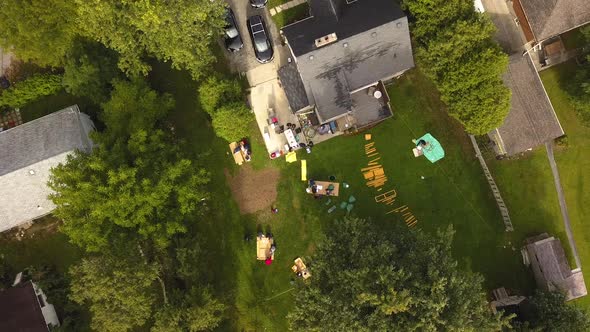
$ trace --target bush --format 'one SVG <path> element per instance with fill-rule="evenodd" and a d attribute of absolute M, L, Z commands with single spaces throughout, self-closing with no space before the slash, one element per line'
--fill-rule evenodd
<path fill-rule="evenodd" d="M 229 80 L 217 77 L 218 76 L 211 76 L 200 86 L 198 90 L 200 102 L 203 108 L 203 110 L 212 115 L 216 109 L 222 105 L 240 100 L 243 92 L 238 80 Z"/>
<path fill-rule="evenodd" d="M 14 84 L 0 95 L 0 107 L 5 106 L 14 108 L 21 107 L 32 101 L 44 96 L 55 94 L 62 89 L 62 76 L 54 74 L 38 74 L 28 78 L 25 80 Z"/>
<path fill-rule="evenodd" d="M 253 118 L 245 104 L 240 102 L 235 102 L 233 103 L 224 105 L 215 111 L 212 116 L 212 124 L 215 131 L 216 135 L 228 141 L 229 142 L 236 141 L 244 137 L 248 136 L 250 125 L 253 119 Z"/>

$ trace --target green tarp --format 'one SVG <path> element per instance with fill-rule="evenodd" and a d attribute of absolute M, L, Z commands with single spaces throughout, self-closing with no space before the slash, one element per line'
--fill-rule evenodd
<path fill-rule="evenodd" d="M 428 133 L 423 136 L 417 139 L 416 143 L 418 147 L 423 139 L 427 144 L 422 146 L 422 150 L 423 154 L 427 159 L 433 163 L 443 158 L 445 154 L 444 150 L 439 142 L 429 133 Z"/>

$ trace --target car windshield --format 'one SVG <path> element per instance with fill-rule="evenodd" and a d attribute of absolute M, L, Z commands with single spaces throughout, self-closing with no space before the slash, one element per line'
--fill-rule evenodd
<path fill-rule="evenodd" d="M 266 39 L 267 38 L 256 38 L 255 43 L 256 50 L 259 52 L 263 52 L 268 50 L 269 47 L 268 42 Z"/>
<path fill-rule="evenodd" d="M 234 38 L 238 36 L 238 32 L 236 28 L 232 26 L 228 27 L 227 27 L 225 31 L 226 36 L 230 38 Z"/>

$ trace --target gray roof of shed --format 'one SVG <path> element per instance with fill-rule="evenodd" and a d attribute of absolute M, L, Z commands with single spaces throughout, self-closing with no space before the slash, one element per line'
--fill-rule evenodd
<path fill-rule="evenodd" d="M 300 75 L 294 62 L 292 62 L 278 69 L 278 75 L 282 86 L 285 92 L 292 111 L 296 112 L 308 106 L 309 106 L 309 101 Z"/>
<path fill-rule="evenodd" d="M 587 0 L 520 0 L 522 6 L 532 31 L 538 41 L 544 40 L 590 22 L 590 2 Z"/>
<path fill-rule="evenodd" d="M 585 283 L 583 277 L 582 272 L 578 270 L 571 270 L 561 242 L 545 233 L 541 235 L 528 240 L 526 247 L 530 255 L 534 255 L 534 259 L 531 260 L 532 263 L 538 262 L 540 268 L 537 273 L 541 273 L 542 277 L 535 274 L 538 283 L 547 283 L 539 285 L 550 290 L 558 289 L 566 293 L 566 298 L 569 300 L 583 296 L 587 294 Z"/>
<path fill-rule="evenodd" d="M 508 155 L 513 155 L 538 146 L 552 139 L 562 136 L 564 132 L 543 87 L 542 83 L 530 57 L 526 55 L 515 54 L 509 57 L 509 67 L 503 78 L 505 83 L 510 89 L 512 93 L 511 104 L 511 109 L 503 124 L 497 129 L 502 141 L 498 143 L 503 145 L 504 149 Z"/>
<path fill-rule="evenodd" d="M 350 96 L 351 92 L 381 80 L 389 78 L 413 67 L 414 63 L 407 19 L 399 7 L 391 0 L 360 0 L 351 4 L 346 4 L 341 1 L 311 0 L 312 11 L 315 15 L 322 3 L 321 15 L 319 15 L 282 28 L 291 49 L 296 57 L 297 67 L 301 76 L 308 100 L 311 105 L 316 105 L 318 116 L 323 123 L 351 111 L 352 103 Z M 315 47 L 315 39 L 331 33 L 336 33 L 337 41 L 319 48 Z M 325 5 L 329 2 L 330 6 Z"/>
<path fill-rule="evenodd" d="M 62 110 L 4 131 L 0 133 L 0 150 L 2 154 L 0 160 L 0 176 L 68 151 L 79 149 L 85 151 L 91 150 L 91 142 L 88 138 L 88 133 L 91 128 L 87 128 L 80 118 L 79 108 L 75 105 Z"/>

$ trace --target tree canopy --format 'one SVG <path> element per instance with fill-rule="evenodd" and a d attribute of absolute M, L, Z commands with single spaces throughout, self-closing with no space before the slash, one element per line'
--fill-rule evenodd
<path fill-rule="evenodd" d="M 551 292 L 539 290 L 530 298 L 530 317 L 528 317 L 528 323 L 519 328 L 525 331 L 531 329 L 537 331 L 561 331 L 580 332 L 590 330 L 590 317 L 587 311 L 583 310 L 575 305 L 566 303 L 565 300 L 565 295 L 559 292 Z"/>
<path fill-rule="evenodd" d="M 200 102 L 203 110 L 210 114 L 212 121 L 212 125 L 216 135 L 230 142 L 239 140 L 247 136 L 250 132 L 250 126 L 254 119 L 250 111 L 245 103 L 242 99 L 243 95 L 243 90 L 238 80 L 234 79 L 227 79 L 216 76 L 211 76 L 200 85 L 198 90 Z"/>
<path fill-rule="evenodd" d="M 41 65 L 58 66 L 62 64 L 66 53 L 70 48 L 75 37 L 76 17 L 76 7 L 73 1 L 67 0 L 49 0 L 45 1 L 17 0 L 0 0 L 0 44 L 3 48 L 13 51 L 18 58 L 26 61 L 31 60 Z"/>
<path fill-rule="evenodd" d="M 148 87 L 144 81 L 136 80 L 132 82 L 122 81 L 115 82 L 111 98 L 103 107 L 102 117 L 106 126 L 106 130 L 93 136 L 94 141 L 97 145 L 90 154 L 78 153 L 68 158 L 67 162 L 53 169 L 49 184 L 55 192 L 50 197 L 57 206 L 54 214 L 64 221 L 63 230 L 73 242 L 90 251 L 97 251 L 108 246 L 111 241 L 126 241 L 130 237 L 148 240 L 159 247 L 166 247 L 173 235 L 186 230 L 186 218 L 199 211 L 199 202 L 208 196 L 204 186 L 208 181 L 208 173 L 188 159 L 184 158 L 169 132 L 163 129 L 164 117 L 173 106 L 173 102 L 169 95 L 159 95 Z"/>
<path fill-rule="evenodd" d="M 409 230 L 405 225 L 397 225 L 391 230 L 376 229 L 364 220 L 348 218 L 338 222 L 319 246 L 310 265 L 313 275 L 310 285 L 300 284 L 295 293 L 295 307 L 288 317 L 292 329 L 307 331 L 417 331 L 459 330 L 464 331 L 497 331 L 507 324 L 505 320 L 490 313 L 482 287 L 482 276 L 459 270 L 451 255 L 452 230 L 448 230 L 432 236 Z"/>
<path fill-rule="evenodd" d="M 153 263 L 148 264 L 138 257 L 138 252 L 136 256 L 130 255 L 119 257 L 107 255 L 85 258 L 77 265 L 71 268 L 72 281 L 70 298 L 78 303 L 88 305 L 92 314 L 91 327 L 97 331 L 110 331 L 117 332 L 128 331 L 136 327 L 144 325 L 151 316 L 153 306 L 156 300 L 156 294 L 154 284 L 158 276 L 159 266 Z"/>
<path fill-rule="evenodd" d="M 447 104 L 449 113 L 463 124 L 467 132 L 478 135 L 486 133 L 502 124 L 510 109 L 510 91 L 502 82 L 502 75 L 506 70 L 508 63 L 507 57 L 492 39 L 495 29 L 489 18 L 474 11 L 472 1 L 462 0 L 405 0 L 403 3 L 410 12 L 414 21 L 412 30 L 416 43 L 416 57 L 426 75 L 434 82 L 441 94 L 441 99 Z"/>
<path fill-rule="evenodd" d="M 128 0 L 76 0 L 78 18 L 77 22 L 83 36 L 102 43 L 119 53 L 119 67 L 128 75 L 147 74 L 150 67 L 145 61 L 148 55 L 165 62 L 170 61 L 174 69 L 187 69 L 194 78 L 199 78 L 215 60 L 211 45 L 214 39 L 220 35 L 225 24 L 224 15 L 226 4 L 221 1 L 199 0 L 179 0 L 175 1 L 157 0 L 140 1 Z"/>
<path fill-rule="evenodd" d="M 563 84 L 573 103 L 577 114 L 585 125 L 590 125 L 590 54 L 587 54 L 585 60 L 581 64 L 577 66 L 573 75 L 562 78 Z M 586 47 L 590 47 L 590 26 L 587 26 L 580 28 L 581 38 Z"/>

